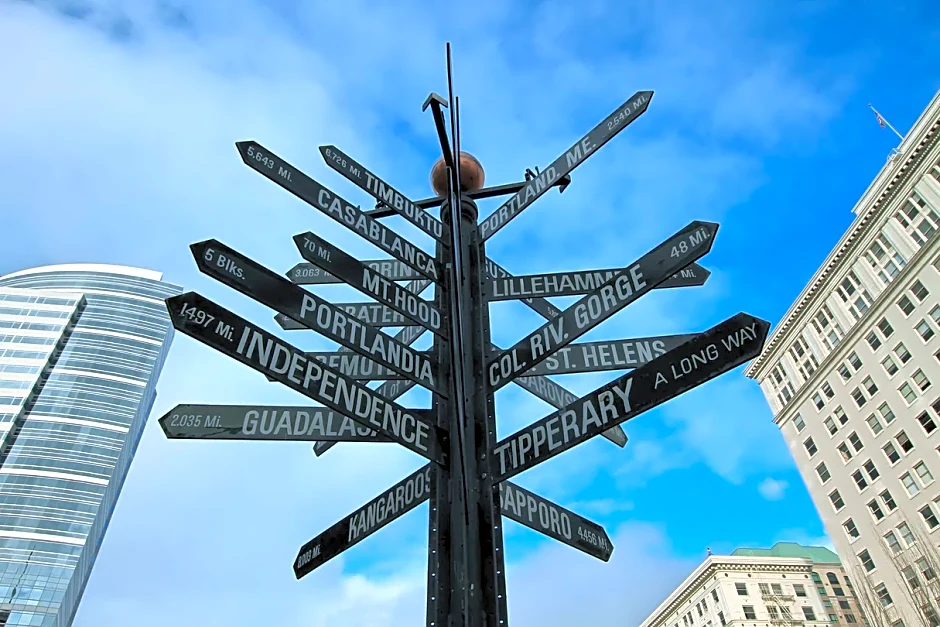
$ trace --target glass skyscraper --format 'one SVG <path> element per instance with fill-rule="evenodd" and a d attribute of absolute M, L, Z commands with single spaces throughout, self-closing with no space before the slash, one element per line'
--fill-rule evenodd
<path fill-rule="evenodd" d="M 46 266 L 0 276 L 0 626 L 68 627 L 72 622 L 155 398 L 155 386 L 169 348 L 173 332 L 163 299 L 180 293 L 181 288 L 161 281 L 161 273 L 133 268 L 92 264 Z"/>

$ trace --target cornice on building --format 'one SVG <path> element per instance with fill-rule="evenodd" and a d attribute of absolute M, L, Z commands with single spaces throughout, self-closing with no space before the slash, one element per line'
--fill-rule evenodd
<path fill-rule="evenodd" d="M 699 593 L 705 582 L 723 572 L 778 573 L 811 573 L 815 565 L 810 558 L 750 556 L 712 556 L 705 559 L 676 589 L 671 595 L 652 612 L 648 618 L 641 623 L 640 627 L 660 627 L 685 603 L 693 596 Z"/>
<path fill-rule="evenodd" d="M 870 231 L 870 226 L 878 220 L 898 197 L 901 191 L 914 184 L 913 175 L 936 144 L 940 135 L 940 91 L 938 91 L 899 147 L 899 156 L 888 161 L 852 210 L 857 216 L 844 235 L 769 337 L 762 354 L 752 361 L 745 370 L 745 376 L 754 379 L 762 378 L 768 368 L 776 363 L 778 355 L 783 352 L 794 329 L 817 301 L 817 297 L 821 291 L 827 294 L 830 283 L 841 275 L 837 271 L 846 257 L 855 258 L 851 256 Z"/>

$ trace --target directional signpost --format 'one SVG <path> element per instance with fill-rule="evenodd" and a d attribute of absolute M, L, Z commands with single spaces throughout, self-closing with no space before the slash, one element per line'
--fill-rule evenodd
<path fill-rule="evenodd" d="M 605 562 L 612 558 L 613 544 L 603 527 L 508 480 L 600 434 L 621 447 L 628 441 L 620 425 L 755 358 L 763 347 L 770 324 L 742 312 L 701 333 L 578 342 L 586 333 L 655 289 L 703 286 L 711 273 L 696 263 L 712 249 L 719 225 L 694 221 L 632 263 L 622 267 L 515 276 L 486 256 L 484 243 L 553 186 L 567 187 L 573 170 L 646 111 L 654 92 L 640 90 L 550 165 L 521 181 L 486 188 L 480 163 L 460 150 L 459 104 L 449 86 L 447 99 L 432 93 L 424 107 L 431 110 L 444 154 L 432 171 L 433 198 L 414 201 L 334 145 L 319 148 L 325 163 L 379 203 L 375 211 L 362 211 L 254 140 L 235 143 L 245 164 L 391 256 L 362 262 L 311 231 L 293 236 L 302 261 L 281 276 L 215 239 L 190 246 L 200 271 L 276 312 L 275 321 L 284 330 L 309 330 L 340 346 L 334 351 L 304 351 L 192 291 L 166 300 L 173 327 L 310 399 L 312 405 L 178 405 L 158 420 L 169 439 L 311 442 L 318 457 L 339 442 L 399 444 L 428 462 L 301 546 L 292 562 L 298 580 L 420 505 L 428 501 L 428 627 L 506 627 L 508 623 L 502 520 L 509 519 Z M 524 388 L 557 410 L 497 442 L 495 392 L 511 382 Z M 506 349 L 490 340 L 489 302 L 519 300 L 546 319 L 543 325 Z M 619 370 L 615 378 L 585 396 L 577 397 L 548 376 Z M 349 285 L 367 297 L 363 302 L 341 303 L 301 286 Z M 424 246 L 407 240 L 378 219 L 394 216 L 410 222 L 429 240 Z M 407 408 L 396 401 L 417 384 L 431 393 L 430 408 Z M 509 195 L 509 199 L 480 223 L 476 200 Z M 576 303 L 561 309 L 547 298 L 580 296 Z M 426 331 L 434 341 L 430 349 L 411 348 Z M 452 76 L 448 43 L 448 83 Z M 439 218 L 429 212 L 440 205 Z M 421 297 L 433 285 L 433 296 Z"/>

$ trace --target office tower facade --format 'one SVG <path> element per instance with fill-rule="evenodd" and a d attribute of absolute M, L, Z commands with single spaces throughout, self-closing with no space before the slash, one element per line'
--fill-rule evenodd
<path fill-rule="evenodd" d="M 35 268 L 0 277 L 0 626 L 66 627 L 71 624 L 155 397 L 155 386 L 172 339 L 172 329 L 163 299 L 181 292 L 178 287 L 162 282 L 160 273 L 117 266 L 79 264 Z"/>
<path fill-rule="evenodd" d="M 746 369 L 746 375 L 757 379 L 845 568 L 853 579 L 872 626 L 940 626 L 940 550 L 940 484 L 934 480 L 940 475 L 940 289 L 940 97 L 938 93 L 857 204 L 853 223 L 768 339 L 763 353 Z"/>

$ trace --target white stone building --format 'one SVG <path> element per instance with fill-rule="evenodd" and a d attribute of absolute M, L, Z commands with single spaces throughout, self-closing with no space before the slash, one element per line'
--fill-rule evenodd
<path fill-rule="evenodd" d="M 764 627 L 801 624 L 811 627 L 835 624 L 862 624 L 863 619 L 852 591 L 852 582 L 844 573 L 836 554 L 823 547 L 806 547 L 793 543 L 779 543 L 771 549 L 738 549 L 729 556 L 709 555 L 641 625 L 641 627 L 716 627 L 731 626 Z"/>
<path fill-rule="evenodd" d="M 940 583 L 937 578 L 940 535 L 940 435 L 940 154 L 940 97 L 938 93 L 854 208 L 855 220 L 766 342 L 764 353 L 747 368 L 745 375 L 757 379 L 846 570 L 854 579 L 864 606 L 865 589 L 874 592 L 875 601 L 868 617 L 874 626 L 940 626 Z"/>

